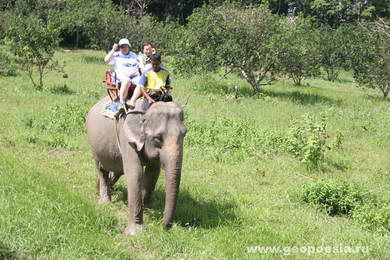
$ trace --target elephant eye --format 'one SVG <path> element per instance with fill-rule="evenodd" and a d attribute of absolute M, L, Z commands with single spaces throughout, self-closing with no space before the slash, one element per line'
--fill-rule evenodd
<path fill-rule="evenodd" d="M 162 136 L 158 135 L 158 136 L 153 137 L 153 141 L 156 146 L 161 147 L 162 143 Z"/>

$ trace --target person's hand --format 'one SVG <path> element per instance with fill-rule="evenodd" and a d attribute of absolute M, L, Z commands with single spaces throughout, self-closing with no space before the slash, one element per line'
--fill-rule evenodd
<path fill-rule="evenodd" d="M 118 47 L 118 44 L 116 43 L 114 43 L 112 49 L 112 51 L 117 51 Z"/>

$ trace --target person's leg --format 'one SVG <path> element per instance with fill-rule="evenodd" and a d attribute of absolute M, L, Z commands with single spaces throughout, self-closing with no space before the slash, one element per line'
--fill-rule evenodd
<path fill-rule="evenodd" d="M 122 84 L 120 91 L 120 96 L 119 94 L 120 101 L 121 103 L 125 103 L 126 99 L 128 95 L 128 91 L 131 84 L 130 80 L 128 79 L 124 80 L 123 80 L 121 84 Z"/>
<path fill-rule="evenodd" d="M 134 93 L 130 100 L 129 105 L 130 109 L 134 109 L 135 105 L 135 101 L 140 97 L 142 93 L 141 90 L 141 86 L 137 86 L 134 91 Z"/>

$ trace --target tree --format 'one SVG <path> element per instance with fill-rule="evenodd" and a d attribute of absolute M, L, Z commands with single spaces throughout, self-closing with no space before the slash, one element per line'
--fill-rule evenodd
<path fill-rule="evenodd" d="M 325 71 L 327 75 L 327 79 L 330 81 L 334 81 L 338 79 L 339 73 L 341 69 L 346 67 L 347 57 L 348 50 L 345 41 L 344 27 L 340 27 L 336 30 L 331 28 L 327 26 L 322 26 L 319 31 L 319 40 L 317 48 L 319 57 L 320 64 Z"/>
<path fill-rule="evenodd" d="M 356 43 L 352 51 L 358 55 L 352 56 L 351 66 L 353 71 L 353 75 L 358 84 L 361 86 L 380 90 L 385 98 L 387 97 L 390 91 L 390 49 L 389 24 L 383 21 L 379 22 L 363 25 L 358 35 L 354 34 L 355 38 L 352 40 Z"/>
<path fill-rule="evenodd" d="M 264 7 L 254 7 L 242 9 L 229 5 L 214 9 L 205 7 L 196 10 L 190 17 L 177 48 L 177 53 L 176 66 L 179 70 L 193 72 L 197 70 L 201 72 L 207 72 L 214 71 L 224 68 L 227 73 L 237 73 L 249 83 L 256 93 L 261 89 L 261 82 L 266 78 L 267 74 L 273 71 L 275 63 L 274 54 L 274 50 L 272 47 L 272 36 L 278 31 L 277 18 L 273 15 Z"/>
<path fill-rule="evenodd" d="M 12 52 L 18 57 L 23 67 L 27 72 L 34 86 L 37 90 L 41 90 L 43 87 L 43 78 L 46 73 L 58 67 L 58 63 L 54 62 L 53 59 L 54 52 L 58 45 L 59 39 L 59 30 L 49 23 L 47 24 L 39 18 L 22 16 L 18 17 L 14 17 L 6 32 L 6 42 L 10 47 Z M 32 73 L 37 70 L 39 76 L 38 83 L 34 78 Z"/>
<path fill-rule="evenodd" d="M 283 31 L 274 42 L 274 46 L 277 50 L 277 56 L 274 58 L 277 60 L 278 68 L 278 73 L 287 76 L 293 80 L 295 86 L 300 86 L 303 79 L 314 76 L 319 75 L 319 57 L 317 48 L 318 46 L 318 35 L 310 24 L 306 21 L 302 19 L 289 17 L 283 23 L 284 30 Z"/>

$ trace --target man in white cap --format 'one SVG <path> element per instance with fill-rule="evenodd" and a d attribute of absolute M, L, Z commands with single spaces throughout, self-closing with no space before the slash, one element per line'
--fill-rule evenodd
<path fill-rule="evenodd" d="M 119 44 L 114 44 L 111 51 L 106 55 L 104 59 L 105 63 L 109 64 L 113 64 L 116 75 L 117 81 L 121 82 L 120 95 L 120 102 L 123 106 L 125 102 L 128 95 L 129 89 L 133 82 L 133 86 L 137 85 L 138 81 L 140 77 L 139 70 L 139 64 L 137 55 L 133 52 L 130 51 L 131 45 L 128 39 L 124 38 L 119 41 Z M 117 50 L 119 46 L 119 51 Z"/>

